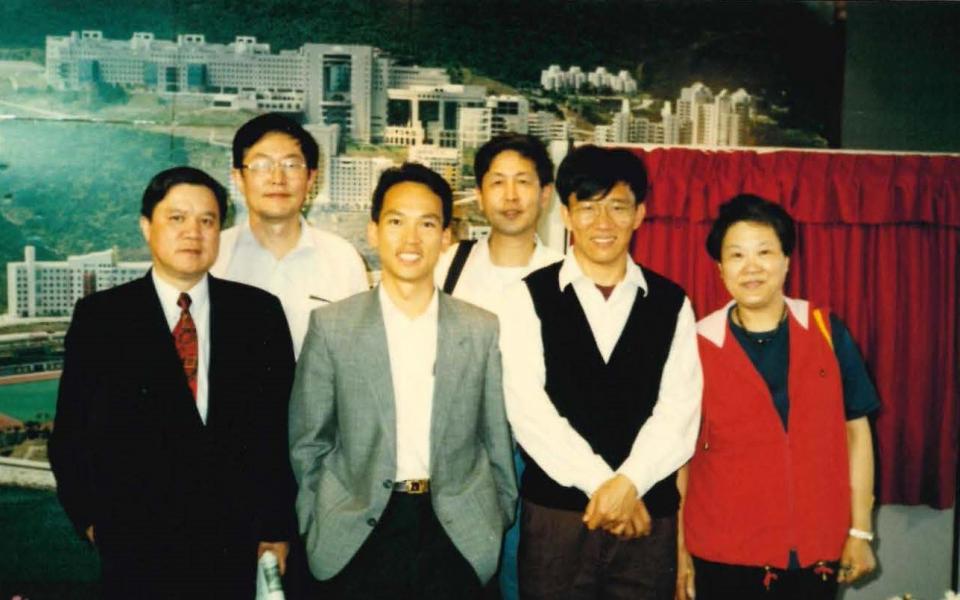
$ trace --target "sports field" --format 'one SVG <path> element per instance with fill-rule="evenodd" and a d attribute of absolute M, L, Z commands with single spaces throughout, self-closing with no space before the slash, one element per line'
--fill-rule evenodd
<path fill-rule="evenodd" d="M 39 421 L 48 421 L 52 419 L 55 412 L 57 391 L 59 383 L 58 379 L 4 385 L 0 385 L 0 414 L 4 414 L 22 421 L 34 420 Z"/>

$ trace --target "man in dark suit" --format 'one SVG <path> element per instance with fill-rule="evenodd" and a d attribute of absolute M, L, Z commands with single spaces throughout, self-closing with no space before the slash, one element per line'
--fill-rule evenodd
<path fill-rule="evenodd" d="M 179 167 L 156 174 L 143 195 L 140 226 L 152 254 L 153 269 L 143 278 L 79 300 L 66 339 L 66 355 L 49 452 L 61 502 L 78 532 L 96 545 L 101 557 L 104 595 L 109 598 L 253 598 L 257 557 L 267 549 L 277 554 L 282 570 L 295 524 L 294 508 L 295 486 L 286 451 L 287 405 L 294 369 L 292 342 L 279 301 L 268 293 L 245 285 L 219 280 L 206 273 L 217 257 L 220 230 L 226 211 L 226 190 L 208 175 L 190 167 Z"/>

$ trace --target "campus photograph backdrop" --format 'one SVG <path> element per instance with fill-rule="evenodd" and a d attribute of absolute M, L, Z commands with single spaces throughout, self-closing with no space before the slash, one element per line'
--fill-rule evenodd
<path fill-rule="evenodd" d="M 77 297 L 143 275 L 149 259 L 136 225 L 142 188 L 155 172 L 177 164 L 198 166 L 229 186 L 230 142 L 237 126 L 257 113 L 276 109 L 302 120 L 322 145 L 321 176 L 305 217 L 354 241 L 375 273 L 379 265 L 363 238 L 371 191 L 381 170 L 405 160 L 421 161 L 445 176 L 457 192 L 456 233 L 460 238 L 483 235 L 485 225 L 472 200 L 474 151 L 489 137 L 505 130 L 536 134 L 562 155 L 563 147 L 586 142 L 632 146 L 652 173 L 647 220 L 637 236 L 635 258 L 684 284 L 701 316 L 727 299 L 702 243 L 718 203 L 743 190 L 784 203 L 799 221 L 800 239 L 787 292 L 831 305 L 852 329 L 884 404 L 877 423 L 880 572 L 845 597 L 882 598 L 907 592 L 939 599 L 956 567 L 952 510 L 956 490 L 958 373 L 957 256 L 960 251 L 960 121 L 954 107 L 960 83 L 957 69 L 960 10 L 950 3 L 507 1 L 358 0 L 233 2 L 8 0 L 0 10 L 0 384 L 0 466 L 0 597 L 96 598 L 97 555 L 73 537 L 43 470 L 64 333 Z M 230 222 L 245 218 L 242 197 L 234 193 Z"/>

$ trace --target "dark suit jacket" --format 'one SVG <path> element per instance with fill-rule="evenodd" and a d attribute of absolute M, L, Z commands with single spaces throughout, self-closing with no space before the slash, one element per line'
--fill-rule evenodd
<path fill-rule="evenodd" d="M 295 486 L 286 449 L 287 408 L 294 367 L 291 337 L 278 299 L 252 287 L 209 277 L 210 346 L 207 424 L 203 425 L 191 394 L 150 274 L 143 278 L 79 300 L 66 339 L 66 354 L 49 454 L 62 504 L 79 533 L 93 524 L 107 590 L 118 577 L 148 593 L 159 580 L 173 589 L 197 589 L 205 579 L 224 580 L 233 566 L 247 584 L 254 581 L 257 542 L 290 540 L 295 532 Z"/>

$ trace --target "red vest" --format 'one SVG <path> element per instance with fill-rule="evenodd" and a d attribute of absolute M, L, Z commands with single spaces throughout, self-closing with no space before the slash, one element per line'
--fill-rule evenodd
<path fill-rule="evenodd" d="M 834 352 L 816 322 L 808 302 L 789 299 L 789 359 L 788 375 L 789 431 L 784 431 L 767 386 L 728 327 L 726 307 L 698 323 L 698 342 L 704 377 L 702 429 L 689 468 L 689 480 L 684 511 L 684 537 L 688 551 L 703 559 L 730 564 L 786 568 L 790 549 L 796 549 L 801 566 L 839 558 L 850 524 L 850 481 L 841 373 Z M 828 314 L 821 310 L 824 324 L 828 327 Z M 807 328 L 796 319 L 806 317 Z"/>

